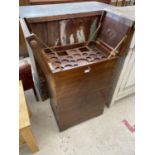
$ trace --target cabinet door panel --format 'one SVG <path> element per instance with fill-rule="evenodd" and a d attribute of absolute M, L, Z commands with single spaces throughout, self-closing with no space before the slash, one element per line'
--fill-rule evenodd
<path fill-rule="evenodd" d="M 129 95 L 130 95 L 135 92 L 135 50 L 133 47 L 129 52 L 126 58 L 122 71 L 117 84 L 113 97 L 111 104 L 111 105 L 115 103 L 114 102 L 120 99 Z"/>

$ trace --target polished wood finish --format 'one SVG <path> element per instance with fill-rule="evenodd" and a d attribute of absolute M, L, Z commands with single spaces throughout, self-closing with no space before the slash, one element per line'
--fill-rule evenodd
<path fill-rule="evenodd" d="M 52 106 L 54 109 L 57 120 L 60 130 L 63 130 L 71 126 L 100 114 L 103 112 L 104 103 L 108 103 L 109 93 L 111 87 L 113 74 L 118 58 L 114 56 L 111 60 L 105 57 L 103 60 L 88 64 L 80 65 L 82 64 L 76 64 L 80 67 L 69 67 L 58 70 L 54 69 L 52 71 L 47 62 L 51 62 L 52 67 L 58 68 L 53 64 L 57 62 L 52 63 L 48 58 L 47 60 L 42 49 L 44 45 L 34 36 L 30 36 L 28 40 L 34 52 L 34 54 L 44 73 L 48 82 L 48 86 L 50 87 L 51 96 L 53 99 Z M 64 44 L 68 44 L 72 41 L 67 39 L 69 39 L 71 34 L 74 36 L 74 32 L 78 30 L 80 26 L 84 28 L 85 39 L 88 40 L 89 36 L 87 30 L 92 29 L 87 26 L 91 26 L 93 22 L 92 17 L 85 17 L 84 19 L 80 18 L 69 20 L 66 32 L 66 41 L 63 37 L 65 35 L 61 33 L 61 29 L 59 35 L 55 35 L 61 37 L 61 34 L 63 39 L 55 44 L 55 38 L 56 38 L 54 34 L 59 31 L 54 31 L 53 24 L 49 25 L 52 30 L 53 28 L 53 32 L 46 32 L 46 24 L 48 25 L 50 23 L 39 23 L 35 24 L 31 23 L 31 28 L 35 34 L 37 34 L 41 41 L 44 41 L 48 45 L 57 47 L 51 47 L 52 51 L 56 51 L 57 55 L 59 51 L 68 51 L 69 55 L 73 49 L 77 55 L 80 48 L 84 48 L 83 45 L 78 47 L 71 47 L 59 46 Z M 123 19 L 118 16 L 113 15 L 107 12 L 104 20 L 103 25 L 104 29 L 101 29 L 98 37 L 109 45 L 114 48 L 124 35 L 126 35 L 131 25 L 126 22 L 127 26 L 125 25 Z M 105 48 L 98 48 L 106 55 L 110 54 L 110 50 L 105 53 Z M 79 58 L 77 61 L 80 60 L 88 60 L 88 57 Z M 49 38 L 45 35 L 50 35 L 51 33 L 54 38 Z M 97 46 L 105 47 L 102 45 L 97 43 Z M 120 50 L 119 53 L 121 55 L 123 51 Z M 118 23 L 112 18 L 117 19 Z M 115 28 L 112 27 L 115 22 Z M 70 27 L 73 27 L 72 33 Z M 77 40 L 73 40 L 78 43 L 78 37 Z M 96 45 L 94 48 L 98 51 Z M 49 57 L 53 53 L 49 53 Z M 61 59 L 60 55 L 57 59 Z M 74 22 L 76 25 L 72 26 Z M 54 23 L 58 23 L 55 20 Z M 90 24 L 87 23 L 88 20 Z M 95 18 L 99 18 L 98 16 Z M 90 67 L 91 71 L 89 71 Z M 87 74 L 86 70 L 88 70 Z M 77 21 L 80 20 L 80 22 Z"/>
<path fill-rule="evenodd" d="M 51 100 L 51 104 L 59 127 L 61 131 L 67 129 L 67 128 L 103 113 L 104 105 L 109 106 L 113 93 L 115 87 L 123 64 L 131 38 L 133 31 L 134 24 L 133 21 L 112 13 L 98 10 L 93 12 L 66 14 L 54 16 L 46 16 L 38 18 L 26 18 L 27 24 L 32 33 L 26 37 L 29 45 L 31 46 L 33 54 L 39 70 L 41 70 L 47 83 L 48 90 Z M 86 52 L 84 48 L 89 48 L 88 53 L 90 57 L 90 52 L 94 52 L 93 62 L 87 57 L 82 57 L 81 61 L 86 59 L 87 63 L 83 63 L 83 62 L 71 67 L 71 63 L 66 68 L 62 61 L 66 54 L 68 56 L 72 55 L 72 51 L 77 52 L 74 54 L 82 54 L 82 52 Z M 101 53 L 105 56 L 95 61 L 95 57 L 98 52 Z M 52 61 L 53 53 L 60 62 Z M 57 71 L 56 69 L 57 66 L 53 63 L 59 63 L 60 67 Z M 125 38 L 117 49 L 116 48 L 120 42 L 125 36 Z M 109 57 L 112 51 L 116 53 L 116 54 Z M 89 46 L 93 42 L 96 46 Z M 78 60 L 73 53 L 73 57 L 78 61 Z M 100 22 L 102 26 L 99 28 Z M 94 35 L 95 30 L 96 34 Z"/>
<path fill-rule="evenodd" d="M 32 133 L 31 129 L 31 125 L 29 116 L 29 112 L 26 102 L 23 88 L 22 81 L 20 81 L 19 84 L 19 130 L 21 138 L 22 143 L 26 142 L 27 144 L 30 148 L 33 153 L 37 152 L 39 149 L 35 139 Z"/>

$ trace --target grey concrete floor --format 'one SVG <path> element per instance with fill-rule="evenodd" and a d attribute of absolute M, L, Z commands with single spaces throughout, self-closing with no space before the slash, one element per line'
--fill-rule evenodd
<path fill-rule="evenodd" d="M 125 98 L 119 101 L 109 108 L 105 108 L 104 112 L 101 116 L 97 117 L 75 126 L 68 129 L 62 132 L 59 132 L 55 119 L 48 100 L 44 102 L 36 102 L 34 96 L 33 92 L 34 91 L 30 90 L 25 92 L 26 98 L 31 110 L 32 114 L 31 121 L 32 125 L 32 129 L 39 146 L 40 150 L 39 152 L 35 153 L 35 155 L 134 155 L 134 144 L 135 134 L 129 131 L 127 127 L 122 123 L 122 120 L 126 120 L 132 125 L 134 125 L 134 95 Z M 32 154 L 27 145 L 25 143 L 20 149 L 20 155 L 30 155 Z"/>

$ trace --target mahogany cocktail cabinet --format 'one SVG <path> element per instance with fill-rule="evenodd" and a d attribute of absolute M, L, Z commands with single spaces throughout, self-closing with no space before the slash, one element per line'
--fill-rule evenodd
<path fill-rule="evenodd" d="M 103 114 L 104 105 L 109 105 L 121 70 L 134 29 L 134 22 L 119 15 L 99 9 L 95 11 L 80 12 L 80 6 L 78 12 L 68 13 L 59 15 L 51 14 L 47 16 L 28 17 L 20 18 L 20 22 L 26 41 L 32 61 L 33 68 L 35 73 L 34 77 L 39 87 L 43 99 L 47 98 L 48 94 L 50 97 L 50 102 L 56 118 L 60 131 L 64 130 L 74 125 L 94 117 Z M 56 6 L 58 10 L 60 8 Z"/>

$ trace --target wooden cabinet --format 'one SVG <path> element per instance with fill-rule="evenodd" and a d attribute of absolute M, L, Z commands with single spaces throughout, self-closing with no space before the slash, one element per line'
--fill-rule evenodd
<path fill-rule="evenodd" d="M 103 113 L 104 105 L 110 105 L 114 89 L 116 84 L 126 55 L 133 32 L 134 25 L 133 21 L 107 11 L 100 11 L 100 9 L 95 8 L 96 11 L 87 11 L 81 13 L 78 6 L 79 13 L 75 12 L 73 5 L 71 10 L 65 10 L 67 13 L 56 15 L 51 14 L 47 16 L 35 17 L 25 19 L 20 19 L 27 43 L 31 49 L 29 53 L 34 56 L 39 81 L 44 80 L 47 85 L 49 95 L 51 99 L 51 105 L 55 115 L 59 128 L 61 131 L 79 123 L 99 115 Z M 47 10 L 46 7 L 50 10 L 53 10 L 48 6 L 42 8 L 43 9 Z M 81 7 L 88 8 L 81 3 Z M 70 15 L 67 11 L 71 11 Z M 26 7 L 27 11 L 29 7 Z M 27 28 L 31 28 L 31 31 Z M 36 6 L 38 11 L 38 6 Z"/>

